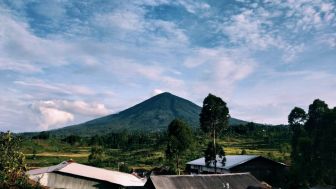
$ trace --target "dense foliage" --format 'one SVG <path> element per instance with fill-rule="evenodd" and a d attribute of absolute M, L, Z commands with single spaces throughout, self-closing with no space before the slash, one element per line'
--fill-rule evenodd
<path fill-rule="evenodd" d="M 104 161 L 106 158 L 106 156 L 103 148 L 99 146 L 95 146 L 91 148 L 90 154 L 88 158 L 88 162 L 92 165 L 96 165 L 97 166 L 104 162 Z"/>
<path fill-rule="evenodd" d="M 292 143 L 292 167 L 291 169 L 292 173 L 291 177 L 292 181 L 291 186 L 293 188 L 306 188 L 306 187 L 318 184 L 325 184 L 336 185 L 336 136 L 335 138 L 336 130 L 336 107 L 331 110 L 324 101 L 317 99 L 310 106 L 307 114 L 303 109 L 296 107 L 292 110 L 288 117 L 288 121 L 293 132 Z"/>
<path fill-rule="evenodd" d="M 193 136 L 191 128 L 185 123 L 181 120 L 175 119 L 169 124 L 167 134 L 167 147 L 165 153 L 169 160 L 170 159 L 174 159 L 176 163 L 176 171 L 179 175 L 180 173 L 180 158 L 185 155 L 186 151 L 191 150 L 193 144 L 194 136 Z"/>
<path fill-rule="evenodd" d="M 205 161 L 207 165 L 209 165 L 211 164 L 216 167 L 215 163 L 219 162 L 217 161 L 213 161 L 216 159 L 214 158 L 220 159 L 220 163 L 224 166 L 226 161 L 225 154 L 225 152 L 222 146 L 217 143 L 216 142 L 216 146 L 211 142 L 209 142 L 207 147 L 204 153 L 205 155 Z"/>
<path fill-rule="evenodd" d="M 0 136 L 0 188 L 34 188 L 28 183 L 28 179 L 25 174 L 26 168 L 25 158 L 24 154 L 20 150 L 20 146 L 21 142 L 20 138 L 13 136 L 13 134 L 9 132 L 3 133 L 1 131 Z"/>

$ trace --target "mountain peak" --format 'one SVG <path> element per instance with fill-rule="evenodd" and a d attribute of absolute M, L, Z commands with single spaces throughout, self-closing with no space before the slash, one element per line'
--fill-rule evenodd
<path fill-rule="evenodd" d="M 116 114 L 109 115 L 99 118 L 77 125 L 67 127 L 60 129 L 54 131 L 60 134 L 67 135 L 71 133 L 86 135 L 99 134 L 114 131 L 120 131 L 125 129 L 132 130 L 152 131 L 165 130 L 171 121 L 177 118 L 184 121 L 194 128 L 199 126 L 199 116 L 201 109 L 199 106 L 183 98 L 174 95 L 168 92 L 163 92 Z"/>
<path fill-rule="evenodd" d="M 176 96 L 169 92 L 163 92 L 161 93 L 160 93 L 152 97 L 159 96 Z"/>

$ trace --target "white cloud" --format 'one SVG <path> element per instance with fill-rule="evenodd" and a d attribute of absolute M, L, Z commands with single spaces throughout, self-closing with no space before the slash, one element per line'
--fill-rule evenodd
<path fill-rule="evenodd" d="M 0 32 L 0 55 L 1 59 L 0 66 L 1 64 L 0 70 L 10 70 L 22 72 L 40 72 L 45 68 L 51 66 L 60 66 L 72 63 L 73 60 L 80 60 L 81 58 L 82 48 L 78 48 L 79 46 L 70 43 L 66 43 L 60 40 L 52 40 L 38 37 L 31 32 L 29 26 L 25 22 L 16 19 L 9 15 L 0 8 L 1 15 L 0 13 L 0 21 L 4 27 L 1 27 Z"/>
<path fill-rule="evenodd" d="M 288 0 L 283 2 L 277 1 L 270 1 L 270 3 L 275 5 L 276 7 L 285 8 L 286 15 L 289 20 L 286 20 L 286 22 L 293 22 L 293 25 L 287 24 L 288 27 L 296 32 L 308 31 L 314 29 L 318 30 L 326 26 L 328 26 L 333 22 L 332 18 L 335 12 L 333 1 L 325 0 Z"/>
<path fill-rule="evenodd" d="M 148 31 L 154 32 L 155 33 L 159 31 L 159 34 L 153 38 L 155 44 L 160 47 L 162 48 L 169 47 L 179 47 L 187 45 L 189 42 L 189 40 L 187 36 L 183 30 L 177 27 L 175 23 L 166 21 L 158 20 L 152 20 L 147 24 Z"/>
<path fill-rule="evenodd" d="M 24 80 L 14 81 L 15 84 L 25 88 L 29 90 L 32 90 L 36 92 L 39 92 L 50 95 L 53 94 L 59 94 L 78 95 L 94 95 L 95 93 L 93 90 L 87 87 L 79 85 L 68 84 L 60 83 L 53 83 L 44 81 L 39 79 L 32 78 L 28 78 Z"/>
<path fill-rule="evenodd" d="M 331 107 L 336 106 L 336 101 L 334 97 L 336 95 L 336 91 L 332 89 L 336 88 L 336 76 L 330 73 L 322 71 L 311 71 L 307 70 L 305 71 L 288 71 L 286 72 L 272 71 L 264 75 L 262 80 L 258 80 L 254 85 L 246 86 L 242 89 L 240 89 L 230 101 L 231 103 L 231 109 L 232 115 L 249 120 L 275 124 L 283 124 L 287 123 L 287 117 L 290 111 L 296 106 L 307 109 L 308 105 L 312 103 L 314 99 L 318 98 L 326 101 L 327 104 Z"/>
<path fill-rule="evenodd" d="M 253 59 L 250 58 L 245 55 L 242 49 L 239 49 L 239 51 L 223 49 L 199 49 L 194 51 L 194 54 L 185 60 L 184 64 L 185 66 L 192 69 L 201 69 L 200 75 L 198 75 L 193 83 L 192 87 L 193 95 L 203 96 L 210 92 L 214 93 L 223 97 L 228 98 L 230 97 L 234 89 L 235 83 L 249 76 L 254 70 L 255 63 Z"/>
<path fill-rule="evenodd" d="M 180 86 L 184 85 L 183 80 L 177 78 L 170 75 L 173 70 L 163 65 L 153 63 L 153 64 L 148 63 L 146 65 L 138 63 L 137 61 L 130 59 L 120 58 L 112 60 L 108 66 L 113 73 L 119 77 L 117 78 L 125 83 L 130 82 L 139 82 L 143 81 L 143 79 L 158 83 L 166 86 L 170 88 L 177 88 Z"/>
<path fill-rule="evenodd" d="M 38 102 L 39 106 L 54 108 L 55 108 L 77 114 L 92 116 L 100 116 L 105 115 L 109 113 L 109 111 L 105 106 L 104 104 L 96 103 L 97 102 L 88 103 L 83 101 L 77 100 L 73 101 L 65 100 L 50 100 L 48 101 L 42 101 Z"/>
<path fill-rule="evenodd" d="M 53 128 L 55 126 L 67 123 L 73 120 L 74 120 L 74 116 L 70 113 L 56 109 L 50 108 L 40 107 L 40 110 L 39 108 L 42 117 L 41 118 L 40 127 L 46 130 Z"/>
<path fill-rule="evenodd" d="M 331 48 L 336 48 L 336 33 L 326 33 L 328 34 L 323 34 L 317 38 L 317 42 L 323 45 L 325 45 L 325 44 L 329 46 Z"/>
<path fill-rule="evenodd" d="M 46 107 L 42 106 L 35 105 L 31 107 L 35 112 L 39 114 L 37 118 L 37 119 L 39 123 L 39 127 L 44 130 L 46 130 L 51 129 L 69 122 L 74 120 L 74 115 L 68 112 L 59 110 L 55 108 Z"/>
<path fill-rule="evenodd" d="M 182 5 L 187 11 L 193 14 L 198 14 L 199 12 L 206 11 L 210 8 L 210 5 L 206 3 L 202 2 L 193 1 L 187 0 L 178 0 L 177 3 L 178 4 Z"/>
<path fill-rule="evenodd" d="M 154 96 L 162 93 L 165 92 L 160 89 L 154 89 L 152 92 L 152 96 Z"/>
<path fill-rule="evenodd" d="M 121 30 L 130 31 L 134 31 L 139 32 L 143 30 L 144 26 L 143 13 L 138 11 L 126 10 L 118 10 L 110 13 L 104 14 L 97 14 L 94 20 L 96 23 L 102 27 L 110 27 L 111 29 L 118 28 Z"/>
<path fill-rule="evenodd" d="M 260 15 L 256 16 L 257 12 L 253 10 L 246 10 L 233 16 L 230 22 L 223 25 L 221 29 L 224 33 L 228 35 L 232 43 L 236 44 L 240 44 L 242 43 L 247 45 L 254 49 L 264 49 L 270 46 L 275 46 L 279 45 L 279 39 L 275 38 L 272 33 L 263 28 L 263 25 L 272 25 L 267 19 L 267 15 L 263 16 Z"/>
<path fill-rule="evenodd" d="M 39 101 L 35 102 L 31 105 L 31 109 L 36 113 L 37 118 L 40 127 L 46 130 L 47 129 L 55 128 L 69 123 L 75 120 L 75 118 L 79 116 L 83 116 L 87 118 L 92 118 L 106 115 L 111 111 L 106 108 L 104 104 L 94 102 L 90 103 L 83 101 L 77 100 L 73 101 L 65 100 L 48 100 L 46 101 Z"/>

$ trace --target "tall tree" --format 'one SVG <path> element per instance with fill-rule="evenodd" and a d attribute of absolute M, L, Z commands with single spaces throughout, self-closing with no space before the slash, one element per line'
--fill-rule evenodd
<path fill-rule="evenodd" d="M 290 126 L 297 125 L 303 125 L 305 122 L 307 118 L 306 112 L 301 108 L 297 107 L 295 107 L 290 113 L 288 117 L 288 124 L 289 122 Z"/>
<path fill-rule="evenodd" d="M 289 123 L 293 130 L 292 149 L 292 164 L 291 168 L 293 176 L 292 177 L 294 185 L 293 188 L 297 188 L 301 186 L 306 187 L 310 185 L 323 184 L 336 185 L 336 180 L 335 176 L 336 172 L 336 108 L 332 109 L 329 109 L 327 104 L 323 101 L 317 99 L 309 106 L 308 115 L 305 115 L 304 110 L 297 108 L 293 109 L 288 118 Z"/>
<path fill-rule="evenodd" d="M 220 98 L 214 95 L 210 94 L 204 99 L 202 110 L 200 114 L 200 124 L 202 131 L 209 134 L 212 138 L 213 142 L 212 141 L 213 146 L 212 148 L 214 152 L 214 154 L 218 154 L 216 139 L 219 133 L 228 127 L 228 123 L 230 115 L 229 114 L 229 110 L 225 102 Z M 211 147 L 207 147 L 209 148 L 205 151 L 205 157 L 209 157 L 208 158 L 206 163 L 208 164 L 213 163 L 216 173 L 217 165 L 217 160 L 216 155 L 214 156 L 207 154 L 207 153 L 211 152 Z M 221 163 L 225 163 L 225 158 L 223 162 Z"/>
<path fill-rule="evenodd" d="M 291 172 L 292 173 L 291 178 L 292 183 L 291 184 L 293 188 L 298 188 L 304 185 L 306 178 L 306 174 L 304 173 L 300 173 L 301 170 L 304 165 L 304 158 L 308 157 L 301 154 L 308 154 L 310 150 L 304 147 L 311 142 L 309 138 L 305 137 L 305 133 L 303 129 L 303 127 L 305 123 L 307 118 L 307 114 L 306 113 L 302 108 L 296 107 L 289 113 L 288 117 L 288 122 L 292 132 L 292 136 L 291 147 L 292 145 L 291 157 L 292 161 Z"/>
<path fill-rule="evenodd" d="M 305 123 L 307 118 L 307 114 L 306 113 L 302 108 L 296 107 L 290 112 L 290 113 L 288 117 L 288 122 L 291 129 L 293 133 L 292 140 L 292 150 L 291 154 L 292 158 L 294 161 L 295 162 L 297 155 L 297 151 L 298 139 L 299 139 L 302 128 Z"/>
<path fill-rule="evenodd" d="M 320 125 L 324 114 L 329 111 L 328 105 L 323 101 L 319 99 L 315 99 L 311 105 L 309 105 L 308 116 L 307 124 L 305 124 L 305 128 L 309 134 L 310 136 L 317 134 L 316 132 L 319 128 L 317 127 Z"/>
<path fill-rule="evenodd" d="M 180 167 L 179 169 L 180 163 L 180 159 L 184 154 L 193 144 L 193 135 L 191 130 L 189 126 L 181 120 L 175 119 L 169 124 L 167 133 L 168 137 L 166 153 L 166 157 L 169 159 L 174 159 L 176 163 L 176 166 L 177 174 L 180 174 Z"/>

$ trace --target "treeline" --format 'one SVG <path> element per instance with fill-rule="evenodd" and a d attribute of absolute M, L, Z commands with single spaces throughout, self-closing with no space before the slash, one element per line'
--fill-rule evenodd
<path fill-rule="evenodd" d="M 164 142 L 168 131 L 149 132 L 124 130 L 120 132 L 112 132 L 107 134 L 101 135 L 95 135 L 90 137 L 84 136 L 75 135 L 63 136 L 55 136 L 51 135 L 46 130 L 30 138 L 35 139 L 47 140 L 51 138 L 55 138 L 72 145 L 87 146 L 97 145 L 112 148 L 121 148 L 123 149 L 141 147 L 147 147 L 155 145 L 155 144 Z M 270 144 L 274 143 L 279 140 L 286 140 L 290 139 L 292 133 L 289 127 L 290 126 L 282 125 L 275 126 L 271 125 L 262 125 L 251 122 L 244 125 L 234 125 L 229 127 L 224 131 L 219 134 L 219 138 L 232 137 L 248 137 L 254 139 L 262 139 L 269 142 Z M 199 128 L 191 128 L 193 133 L 194 133 L 195 137 L 203 137 L 204 135 L 203 131 Z"/>
<path fill-rule="evenodd" d="M 291 172 L 291 188 L 305 188 L 317 185 L 336 185 L 336 107 L 330 109 L 325 102 L 317 99 L 310 105 L 307 113 L 302 108 L 296 107 L 292 110 L 288 117 L 289 124 L 293 133 L 292 142 L 292 150 L 291 157 L 292 161 Z"/>
<path fill-rule="evenodd" d="M 56 139 L 68 144 L 72 145 L 83 146 L 102 146 L 107 148 L 128 149 L 140 147 L 142 148 L 149 147 L 164 141 L 166 136 L 166 131 L 158 132 L 154 132 L 132 131 L 124 130 L 120 132 L 112 132 L 107 134 L 99 135 L 95 135 L 90 137 L 86 136 L 73 135 L 65 136 L 54 136 L 49 133 L 50 132 L 44 131 L 34 136 L 30 139 L 41 140 Z"/>

